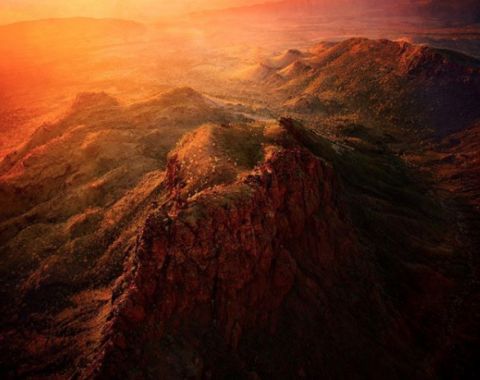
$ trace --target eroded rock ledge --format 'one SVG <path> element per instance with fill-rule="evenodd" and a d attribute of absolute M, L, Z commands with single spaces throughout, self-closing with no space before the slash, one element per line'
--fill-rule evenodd
<path fill-rule="evenodd" d="M 148 217 L 132 259 L 114 291 L 114 305 L 109 324 L 105 328 L 105 342 L 94 363 L 82 377 L 114 378 L 120 374 L 129 378 L 148 378 L 148 373 L 165 378 L 202 378 L 231 376 L 273 376 L 277 375 L 306 377 L 332 371 L 342 374 L 341 363 L 328 363 L 329 352 L 343 349 L 347 346 L 370 344 L 365 321 L 358 321 L 354 314 L 367 307 L 375 309 L 376 317 L 369 316 L 370 322 L 378 328 L 386 328 L 380 318 L 387 319 L 384 305 L 380 305 L 371 268 L 358 248 L 358 243 L 338 201 L 335 176 L 330 166 L 304 148 L 290 142 L 287 146 L 273 145 L 264 146 L 264 160 L 249 172 L 238 175 L 237 180 L 228 184 L 209 187 L 188 198 L 181 192 L 185 182 L 170 180 L 182 170 L 177 156 L 172 156 L 167 170 L 170 198 Z M 347 352 L 343 355 L 351 360 L 374 359 L 378 349 L 374 348 L 367 352 Z"/>

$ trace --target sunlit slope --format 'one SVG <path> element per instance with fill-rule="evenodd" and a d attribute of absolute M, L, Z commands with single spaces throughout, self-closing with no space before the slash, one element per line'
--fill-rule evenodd
<path fill-rule="evenodd" d="M 103 225 L 107 230 L 111 227 L 109 218 L 122 218 L 122 213 L 132 214 L 127 204 L 121 206 L 123 197 L 129 197 L 129 191 L 139 184 L 152 187 L 152 182 L 161 178 L 168 152 L 184 132 L 206 122 L 224 122 L 226 114 L 191 89 L 178 89 L 161 95 L 149 102 L 127 107 L 105 94 L 80 94 L 66 116 L 57 122 L 41 127 L 23 147 L 3 160 L 1 167 L 1 192 L 2 247 L 12 254 L 11 261 L 5 259 L 4 264 L 27 260 L 23 263 L 32 270 L 52 247 L 61 252 L 95 242 L 85 238 Z M 30 246 L 30 253 L 22 259 L 16 253 L 14 247 Z M 28 271 L 21 273 L 4 268 L 6 277 L 26 276 Z M 45 244 L 39 244 L 36 237 L 43 237 Z M 108 212 L 120 214 L 107 216 Z"/>
<path fill-rule="evenodd" d="M 288 52 L 281 56 L 272 58 L 271 62 L 279 62 L 278 66 L 262 62 L 255 68 L 247 68 L 238 78 L 254 86 L 263 86 L 272 99 L 272 107 L 283 102 L 284 108 L 278 112 L 288 111 L 300 117 L 311 117 L 346 116 L 358 121 L 414 130 L 424 135 L 441 135 L 467 127 L 480 117 L 480 61 L 452 51 L 438 50 L 408 43 L 383 40 L 352 39 L 333 44 L 318 44 L 302 54 L 297 54 L 294 59 L 284 60 L 283 57 L 291 56 Z"/>

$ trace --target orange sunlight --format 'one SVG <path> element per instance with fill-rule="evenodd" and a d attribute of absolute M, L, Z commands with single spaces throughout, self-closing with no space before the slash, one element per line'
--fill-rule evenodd
<path fill-rule="evenodd" d="M 74 0 L 66 2 L 61 0 L 3 0 L 0 4 L 0 24 L 36 19 L 52 18 L 75 17 L 119 18 L 154 21 L 173 14 L 183 13 L 197 11 L 203 9 L 220 8 L 239 5 L 245 5 L 254 2 L 251 0 L 184 0 L 168 1 L 164 0 L 160 1 L 154 0 L 105 0 L 101 1 L 91 0 Z"/>

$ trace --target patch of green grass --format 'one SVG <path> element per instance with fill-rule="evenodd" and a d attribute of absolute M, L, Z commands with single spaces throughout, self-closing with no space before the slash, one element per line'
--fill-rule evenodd
<path fill-rule="evenodd" d="M 217 130 L 216 139 L 219 143 L 222 151 L 241 167 L 251 169 L 255 167 L 263 158 L 263 153 L 262 144 L 264 141 L 263 132 L 263 128 L 250 126 L 240 127 L 225 126 Z"/>

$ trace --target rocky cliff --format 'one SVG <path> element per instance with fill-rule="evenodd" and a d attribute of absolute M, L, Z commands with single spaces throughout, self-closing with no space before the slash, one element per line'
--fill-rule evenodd
<path fill-rule="evenodd" d="M 237 178 L 229 182 L 207 187 L 191 196 L 185 190 L 187 184 L 180 174 L 184 170 L 178 156 L 206 132 L 194 134 L 170 156 L 166 174 L 169 196 L 147 218 L 133 254 L 113 292 L 112 319 L 105 331 L 106 340 L 92 368 L 83 375 L 88 379 L 94 373 L 102 378 L 114 378 L 120 374 L 129 378 L 228 378 L 232 377 L 247 378 L 311 378 L 321 374 L 331 377 L 346 375 L 353 370 L 368 373 L 368 369 L 380 356 L 383 360 L 377 364 L 378 374 L 389 373 L 400 375 L 406 369 L 392 357 L 392 351 L 381 348 L 381 341 L 390 337 L 393 329 L 401 328 L 402 322 L 393 317 L 387 301 L 381 299 L 381 282 L 374 273 L 374 267 L 362 250 L 338 195 L 340 190 L 332 166 L 299 144 L 285 131 L 275 126 L 277 143 L 266 142 L 262 149 L 263 159 L 250 171 L 239 170 Z M 218 136 L 231 133 L 218 127 L 210 127 L 209 133 Z M 403 344 L 400 340 L 390 347 L 400 349 Z M 372 329 L 378 330 L 374 338 Z"/>

